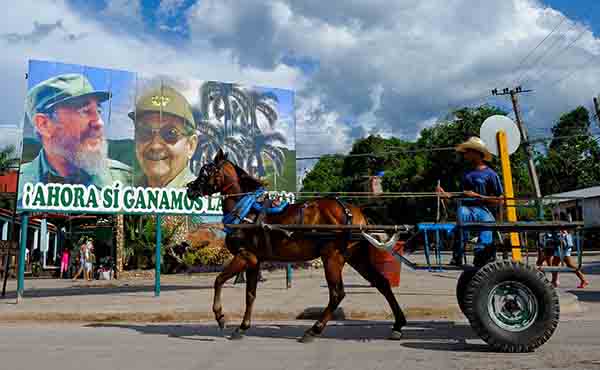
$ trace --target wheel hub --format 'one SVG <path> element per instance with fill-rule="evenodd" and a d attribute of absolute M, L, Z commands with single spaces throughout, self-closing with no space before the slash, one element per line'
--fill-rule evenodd
<path fill-rule="evenodd" d="M 538 307 L 537 299 L 531 290 L 525 285 L 519 282 L 513 281 L 507 281 L 499 283 L 495 286 L 490 293 L 488 301 L 488 312 L 493 322 L 500 327 L 511 332 L 519 332 L 527 329 L 534 323 L 537 317 Z"/>

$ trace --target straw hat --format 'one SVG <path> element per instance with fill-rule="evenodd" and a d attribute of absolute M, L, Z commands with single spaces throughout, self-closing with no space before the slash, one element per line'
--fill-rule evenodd
<path fill-rule="evenodd" d="M 484 155 L 484 161 L 491 161 L 492 155 L 487 148 L 485 142 L 478 137 L 474 137 L 469 138 L 465 143 L 460 144 L 456 147 L 456 151 L 461 152 L 465 152 L 468 148 L 473 150 L 478 151 Z"/>

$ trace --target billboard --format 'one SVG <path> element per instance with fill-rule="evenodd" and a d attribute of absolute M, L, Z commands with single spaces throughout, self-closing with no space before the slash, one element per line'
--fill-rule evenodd
<path fill-rule="evenodd" d="M 229 158 L 251 175 L 268 182 L 268 190 L 286 194 L 295 191 L 295 139 L 294 94 L 288 90 L 133 72 L 45 61 L 30 61 L 23 127 L 23 139 L 18 191 L 18 208 L 22 211 L 39 211 L 221 215 L 220 198 L 202 198 L 192 201 L 185 195 L 185 184 L 194 180 L 201 166 L 212 159 L 220 147 L 229 154 Z"/>

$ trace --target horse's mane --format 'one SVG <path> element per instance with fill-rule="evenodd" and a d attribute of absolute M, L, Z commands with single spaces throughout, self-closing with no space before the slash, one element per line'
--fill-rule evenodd
<path fill-rule="evenodd" d="M 232 164 L 236 171 L 242 191 L 254 191 L 260 187 L 264 187 L 266 184 L 262 181 L 254 177 L 249 175 L 246 171 L 234 163 L 230 162 Z"/>

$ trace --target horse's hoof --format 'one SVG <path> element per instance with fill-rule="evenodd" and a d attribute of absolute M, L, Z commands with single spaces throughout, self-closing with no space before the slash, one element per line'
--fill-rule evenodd
<path fill-rule="evenodd" d="M 226 325 L 226 323 L 224 315 L 221 315 L 217 320 L 218 325 L 221 331 L 223 331 L 225 329 Z"/>
<path fill-rule="evenodd" d="M 236 328 L 233 332 L 230 339 L 233 340 L 239 340 L 244 338 L 246 330 L 240 329 L 241 328 Z"/>
<path fill-rule="evenodd" d="M 304 333 L 304 334 L 298 341 L 302 343 L 310 343 L 314 342 L 318 335 L 313 332 L 312 330 L 309 330 Z"/>
<path fill-rule="evenodd" d="M 390 336 L 389 337 L 390 340 L 400 340 L 402 337 L 402 332 L 397 330 L 392 330 L 392 332 Z"/>

